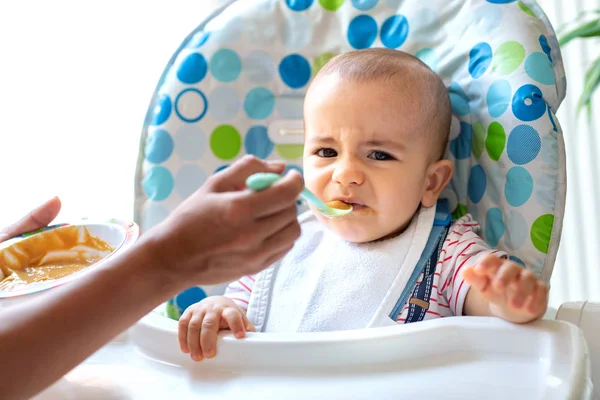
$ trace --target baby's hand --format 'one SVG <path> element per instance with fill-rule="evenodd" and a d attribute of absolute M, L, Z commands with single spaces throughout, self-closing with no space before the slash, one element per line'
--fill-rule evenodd
<path fill-rule="evenodd" d="M 485 300 L 489 301 L 489 310 L 491 314 L 511 322 L 520 323 L 526 323 L 540 318 L 546 312 L 548 301 L 548 286 L 536 277 L 532 272 L 513 262 L 492 255 L 484 258 L 478 265 L 467 267 L 463 272 L 464 279 L 471 284 L 471 290 L 477 290 Z"/>
<path fill-rule="evenodd" d="M 237 338 L 243 338 L 246 332 L 254 332 L 255 329 L 246 316 L 244 311 L 232 300 L 223 296 L 213 296 L 205 299 L 187 308 L 179 320 L 178 331 L 179 344 L 182 352 L 191 354 L 191 358 L 196 361 L 200 361 L 204 358 L 213 358 L 216 354 L 216 344 L 218 330 L 230 329 Z"/>

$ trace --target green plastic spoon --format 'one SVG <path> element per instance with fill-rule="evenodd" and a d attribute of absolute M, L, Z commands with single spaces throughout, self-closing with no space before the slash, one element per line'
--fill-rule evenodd
<path fill-rule="evenodd" d="M 352 211 L 352 205 L 346 205 L 350 208 L 344 209 L 332 208 L 321 201 L 311 192 L 308 189 L 304 188 L 300 194 L 301 197 L 313 204 L 320 213 L 325 216 L 331 218 L 338 218 L 347 215 Z M 246 181 L 246 186 L 255 191 L 259 191 L 267 188 L 283 177 L 281 175 L 273 173 L 257 173 L 250 176 Z"/>

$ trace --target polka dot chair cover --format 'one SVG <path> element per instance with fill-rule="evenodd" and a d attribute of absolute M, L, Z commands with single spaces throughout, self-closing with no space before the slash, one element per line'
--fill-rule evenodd
<path fill-rule="evenodd" d="M 168 64 L 154 94 L 143 130 L 137 174 L 135 216 L 144 231 L 162 220 L 212 174 L 247 153 L 269 159 L 281 159 L 301 171 L 302 144 L 274 143 L 268 129 L 277 120 L 301 125 L 303 96 L 311 78 L 334 55 L 355 49 L 385 47 L 406 51 L 419 57 L 441 76 L 449 89 L 454 117 L 447 156 L 456 163 L 456 174 L 443 196 L 448 198 L 457 218 L 469 211 L 482 226 L 481 234 L 491 246 L 506 249 L 519 261 L 549 281 L 560 237 L 566 186 L 563 135 L 555 114 L 565 94 L 566 82 L 559 48 L 552 27 L 535 1 L 493 0 L 446 1 L 442 0 L 239 0 L 229 1 L 187 37 Z M 175 319 L 189 304 L 221 291 L 223 287 L 192 288 L 169 302 L 168 314 Z"/>

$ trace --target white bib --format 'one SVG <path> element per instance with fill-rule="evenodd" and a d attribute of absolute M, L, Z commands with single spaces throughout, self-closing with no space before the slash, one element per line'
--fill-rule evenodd
<path fill-rule="evenodd" d="M 435 208 L 421 208 L 404 233 L 394 238 L 372 243 L 358 244 L 347 242 L 325 228 L 310 212 L 300 217 L 302 234 L 291 251 L 282 260 L 258 275 L 253 290 L 247 314 L 259 332 L 300 332 L 345 330 L 388 325 L 395 323 L 388 317 L 405 286 L 423 250 L 431 229 L 435 213 Z"/>

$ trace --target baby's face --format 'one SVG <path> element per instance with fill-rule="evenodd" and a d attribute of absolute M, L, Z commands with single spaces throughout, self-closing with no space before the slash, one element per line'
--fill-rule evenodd
<path fill-rule="evenodd" d="M 406 228 L 419 205 L 427 185 L 427 173 L 431 152 L 426 136 L 418 130 L 422 123 L 418 102 L 411 99 L 419 97 L 417 93 L 401 93 L 382 82 L 357 83 L 343 81 L 335 74 L 320 77 L 307 94 L 304 111 L 305 123 L 304 173 L 306 187 L 324 201 L 340 200 L 352 204 L 354 211 L 344 218 L 330 219 L 315 213 L 322 223 L 345 239 L 352 242 L 368 242 L 396 234 Z"/>

